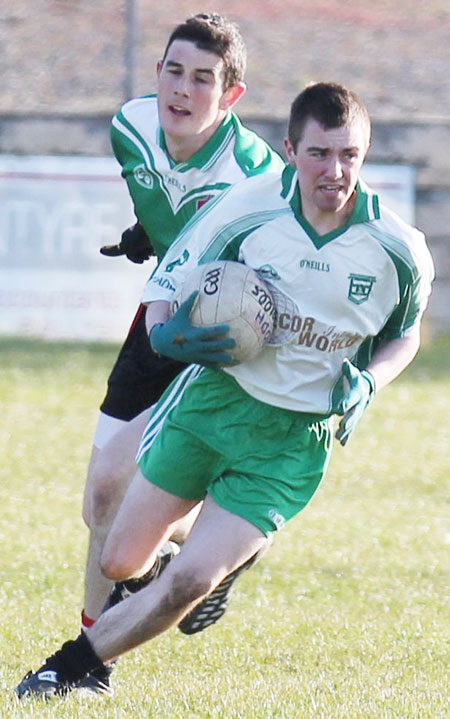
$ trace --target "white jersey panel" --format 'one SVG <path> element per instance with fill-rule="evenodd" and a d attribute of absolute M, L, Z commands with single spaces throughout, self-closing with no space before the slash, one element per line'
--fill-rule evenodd
<path fill-rule="evenodd" d="M 240 220 L 244 224 L 252 226 L 265 221 L 265 213 L 261 212 L 261 195 L 271 198 L 267 208 L 267 218 L 277 212 L 290 213 L 289 206 L 280 195 L 280 175 L 276 173 L 267 174 L 249 178 L 226 189 L 220 196 L 206 205 L 193 217 L 168 250 L 160 266 L 146 284 L 141 301 L 145 304 L 158 300 L 166 300 L 170 301 L 176 288 L 182 283 L 187 273 L 195 268 L 201 261 L 205 262 L 204 255 L 210 251 L 212 260 L 216 259 L 220 254 L 227 237 L 227 227 L 232 238 L 238 230 Z M 218 250 L 213 250 L 216 239 L 218 243 Z"/>
<path fill-rule="evenodd" d="M 419 273 L 422 280 L 418 286 L 417 302 L 420 316 L 425 312 L 429 297 L 431 285 L 435 277 L 435 272 L 432 257 L 427 247 L 423 233 L 416 228 L 410 226 L 399 217 L 391 210 L 382 205 L 380 219 L 367 226 L 368 232 L 394 257 L 398 258 L 411 268 L 413 273 Z"/>
<path fill-rule="evenodd" d="M 431 260 L 422 234 L 387 214 L 380 219 L 374 196 L 360 192 L 360 213 L 349 226 L 324 238 L 315 236 L 294 209 L 292 192 L 282 198 L 280 178 L 267 175 L 243 182 L 229 190 L 218 200 L 210 205 L 190 223 L 171 248 L 147 287 L 146 300 L 170 299 L 183 277 L 200 262 L 221 258 L 238 260 L 255 269 L 276 288 L 281 297 L 288 297 L 289 301 L 278 306 L 277 330 L 274 337 L 275 345 L 267 345 L 254 360 L 226 369 L 250 395 L 264 402 L 295 411 L 330 414 L 333 388 L 340 377 L 344 357 L 352 359 L 367 340 L 381 336 L 392 316 L 398 313 L 401 319 L 396 322 L 388 339 L 398 336 L 419 322 L 430 292 Z"/>
<path fill-rule="evenodd" d="M 368 336 L 377 336 L 400 299 L 397 271 L 389 256 L 361 225 L 353 225 L 348 231 L 318 249 L 292 215 L 276 219 L 250 234 L 240 246 L 240 260 L 259 271 L 265 265 L 271 268 L 271 282 L 293 300 L 298 309 L 296 313 L 279 314 L 278 321 L 283 329 L 289 326 L 292 331 L 288 344 L 277 348 L 267 347 L 252 361 L 225 370 L 236 378 L 247 392 L 258 399 L 290 409 L 311 412 L 329 413 L 331 409 L 331 392 L 340 375 L 344 357 L 352 358 Z M 356 278 L 364 278 L 364 291 L 368 293 L 367 299 L 351 295 Z"/>

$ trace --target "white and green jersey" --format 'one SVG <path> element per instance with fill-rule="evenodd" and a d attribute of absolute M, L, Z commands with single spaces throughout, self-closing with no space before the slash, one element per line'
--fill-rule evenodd
<path fill-rule="evenodd" d="M 269 404 L 302 412 L 331 413 L 333 391 L 341 375 L 342 361 L 346 356 L 362 368 L 366 366 L 379 342 L 405 336 L 419 323 L 427 303 L 433 277 L 433 264 L 422 233 L 408 225 L 392 212 L 379 204 L 378 197 L 361 181 L 357 187 L 357 197 L 353 213 L 347 225 L 320 237 L 302 215 L 297 176 L 292 167 L 287 167 L 281 177 L 273 174 L 250 179 L 227 190 L 222 196 L 203 209 L 178 238 L 145 288 L 143 303 L 159 299 L 169 300 L 188 272 L 195 266 L 218 258 L 240 261 L 255 269 L 271 283 L 278 306 L 277 326 L 272 340 L 254 360 L 226 369 L 251 396 Z"/>
<path fill-rule="evenodd" d="M 278 172 L 285 166 L 282 158 L 261 138 L 254 132 L 244 127 L 233 112 L 228 113 L 219 127 L 206 144 L 186 162 L 174 163 L 165 147 L 164 134 L 159 124 L 156 94 L 128 101 L 113 118 L 111 128 L 111 140 L 114 153 L 122 168 L 134 206 L 135 213 L 150 239 L 158 257 L 162 257 L 174 239 L 201 206 L 231 185 L 249 176 L 267 172 Z"/>

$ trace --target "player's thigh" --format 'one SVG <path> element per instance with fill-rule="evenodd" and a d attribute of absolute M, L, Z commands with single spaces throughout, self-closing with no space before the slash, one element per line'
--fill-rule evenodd
<path fill-rule="evenodd" d="M 96 519 L 92 515 L 98 511 L 102 512 L 102 505 L 111 505 L 120 502 L 137 469 L 135 458 L 141 437 L 148 420 L 151 410 L 147 409 L 133 420 L 123 425 L 100 450 L 94 447 L 88 473 L 85 491 L 84 506 L 92 521 Z"/>
<path fill-rule="evenodd" d="M 196 501 L 183 499 L 154 485 L 137 472 L 129 486 L 115 518 L 105 544 L 101 562 L 103 570 L 107 576 L 123 578 L 134 575 L 152 564 L 159 548 L 171 535 L 176 522 L 195 505 Z"/>
<path fill-rule="evenodd" d="M 93 473 L 95 482 L 95 476 L 97 476 L 97 482 L 109 477 L 116 478 L 120 483 L 123 479 L 127 479 L 129 484 L 136 471 L 137 467 L 135 459 L 140 440 L 151 413 L 151 409 L 147 409 L 125 425 L 110 440 L 101 451 L 97 457 Z"/>
<path fill-rule="evenodd" d="M 99 448 L 93 445 L 91 449 L 91 453 L 88 466 L 85 486 L 82 507 L 82 517 L 87 526 L 90 527 L 92 523 L 92 504 L 91 481 L 91 477 L 93 473 L 93 469 L 96 463 L 100 450 Z"/>
<path fill-rule="evenodd" d="M 106 414 L 100 410 L 98 417 L 93 439 L 93 446 L 99 450 L 103 448 L 120 430 L 124 426 L 128 420 L 119 419 Z"/>
<path fill-rule="evenodd" d="M 197 519 L 202 506 L 202 502 L 199 502 L 196 506 L 191 509 L 188 514 L 181 518 L 174 527 L 173 533 L 171 537 L 172 540 L 181 545 L 185 542 L 187 537 L 191 531 Z"/>

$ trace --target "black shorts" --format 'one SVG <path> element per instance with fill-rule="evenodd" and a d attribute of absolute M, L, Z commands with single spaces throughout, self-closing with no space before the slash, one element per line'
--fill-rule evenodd
<path fill-rule="evenodd" d="M 105 414 L 128 422 L 156 402 L 169 384 L 187 365 L 165 357 L 160 357 L 151 350 L 145 323 L 146 305 L 140 305 L 129 331 L 128 335 L 122 347 L 109 377 L 107 393 L 100 407 L 101 411 Z"/>

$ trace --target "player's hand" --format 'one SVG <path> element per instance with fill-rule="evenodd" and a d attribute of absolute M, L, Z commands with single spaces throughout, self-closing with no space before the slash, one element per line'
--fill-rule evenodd
<path fill-rule="evenodd" d="M 361 371 L 347 359 L 344 359 L 342 369 L 344 380 L 344 385 L 347 384 L 347 389 L 343 391 L 342 396 L 337 399 L 335 403 L 334 412 L 339 415 L 343 415 L 335 436 L 343 447 L 346 444 L 362 415 L 365 410 L 371 402 L 375 394 L 375 382 L 373 377 L 369 371 L 365 370 Z"/>
<path fill-rule="evenodd" d="M 164 355 L 185 363 L 196 363 L 211 367 L 233 363 L 233 357 L 225 352 L 235 346 L 235 340 L 225 336 L 229 330 L 229 326 L 224 324 L 207 327 L 199 327 L 192 324 L 189 317 L 198 295 L 197 290 L 185 301 L 168 321 L 163 324 L 157 324 L 151 329 L 149 338 L 151 346 L 154 352 Z"/>
<path fill-rule="evenodd" d="M 125 255 L 131 261 L 135 263 L 141 264 L 146 260 L 155 255 L 154 249 L 144 229 L 140 223 L 137 223 L 125 230 L 122 234 L 120 243 L 115 245 L 108 245 L 100 248 L 100 253 L 109 257 L 113 257 Z"/>

